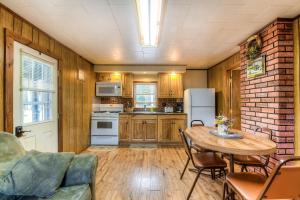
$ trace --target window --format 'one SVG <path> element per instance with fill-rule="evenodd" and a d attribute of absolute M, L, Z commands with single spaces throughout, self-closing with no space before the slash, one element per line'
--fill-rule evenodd
<path fill-rule="evenodd" d="M 47 61 L 37 58 L 26 53 L 22 52 L 21 57 L 21 82 L 22 104 L 22 120 L 23 124 L 43 122 L 52 120 L 52 105 L 54 89 L 53 65 Z"/>
<path fill-rule="evenodd" d="M 145 105 L 146 107 L 147 108 L 154 108 L 156 107 L 157 99 L 157 88 L 156 83 L 135 83 L 134 88 L 134 102 L 135 108 L 144 108 Z"/>

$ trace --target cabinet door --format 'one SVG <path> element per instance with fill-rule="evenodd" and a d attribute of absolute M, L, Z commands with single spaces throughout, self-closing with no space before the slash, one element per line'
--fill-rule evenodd
<path fill-rule="evenodd" d="M 159 141 L 164 142 L 168 142 L 172 141 L 172 137 L 173 131 L 172 125 L 173 121 L 170 119 L 159 119 Z"/>
<path fill-rule="evenodd" d="M 170 85 L 171 97 L 174 98 L 183 98 L 183 90 L 182 75 L 180 74 L 176 74 L 174 75 L 170 75 Z"/>
<path fill-rule="evenodd" d="M 123 80 L 122 79 L 122 75 L 119 73 L 111 73 L 110 76 L 110 81 L 114 82 L 119 81 Z"/>
<path fill-rule="evenodd" d="M 120 116 L 119 123 L 119 141 L 124 141 L 122 142 L 129 141 L 130 141 L 131 129 L 130 122 L 131 122 L 128 116 Z"/>
<path fill-rule="evenodd" d="M 132 141 L 143 141 L 144 139 L 144 134 L 145 136 L 144 131 L 145 133 L 144 124 L 144 120 L 140 119 L 135 119 L 133 120 L 132 121 L 132 127 L 133 125 L 132 130 Z"/>
<path fill-rule="evenodd" d="M 111 78 L 110 73 L 97 73 L 96 78 L 97 76 L 97 81 L 102 82 L 110 82 L 111 80 Z"/>
<path fill-rule="evenodd" d="M 185 130 L 186 126 L 186 120 L 184 119 L 174 119 L 172 123 L 172 141 L 175 142 L 181 142 L 181 138 L 179 134 L 179 129 L 181 129 Z"/>
<path fill-rule="evenodd" d="M 157 139 L 157 120 L 145 120 L 144 126 L 145 134 L 145 141 L 156 141 Z"/>
<path fill-rule="evenodd" d="M 122 79 L 122 97 L 127 98 L 132 98 L 133 96 L 133 74 L 127 73 L 128 74 L 123 74 Z"/>
<path fill-rule="evenodd" d="M 158 97 L 161 98 L 170 98 L 171 96 L 170 85 L 170 81 L 169 74 L 165 74 L 161 73 L 163 74 L 159 74 L 158 87 Z"/>

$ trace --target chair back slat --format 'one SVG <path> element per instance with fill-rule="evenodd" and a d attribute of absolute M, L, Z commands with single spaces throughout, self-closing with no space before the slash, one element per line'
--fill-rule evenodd
<path fill-rule="evenodd" d="M 201 120 L 192 120 L 191 123 L 191 127 L 202 126 L 204 126 L 204 122 Z"/>
<path fill-rule="evenodd" d="M 273 173 L 269 179 L 267 181 L 265 185 L 264 190 L 261 194 L 260 199 L 299 199 L 300 197 L 300 163 L 292 163 L 296 165 L 284 165 L 291 161 L 289 161 L 288 159 L 287 161 L 282 163 L 278 166 L 275 169 Z M 300 157 L 299 156 L 296 160 L 300 161 Z M 295 159 L 292 160 L 293 161 L 295 161 Z"/>
<path fill-rule="evenodd" d="M 264 138 L 272 140 L 273 139 L 272 136 L 273 133 L 271 129 L 264 127 L 257 127 L 255 130 L 254 134 L 260 136 L 264 137 Z"/>

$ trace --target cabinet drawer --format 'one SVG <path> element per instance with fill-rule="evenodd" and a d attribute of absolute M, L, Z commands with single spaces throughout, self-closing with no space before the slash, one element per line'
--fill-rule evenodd
<path fill-rule="evenodd" d="M 158 120 L 163 119 L 171 119 L 169 120 L 174 119 L 186 119 L 186 115 L 160 115 L 159 117 L 158 115 Z"/>
<path fill-rule="evenodd" d="M 135 119 L 146 119 L 144 120 L 151 119 L 157 119 L 157 115 L 133 115 L 132 117 L 133 121 Z"/>
<path fill-rule="evenodd" d="M 120 114 L 119 117 L 121 119 L 130 119 L 131 117 L 131 115 L 125 115 L 127 114 L 123 115 L 125 114 Z"/>

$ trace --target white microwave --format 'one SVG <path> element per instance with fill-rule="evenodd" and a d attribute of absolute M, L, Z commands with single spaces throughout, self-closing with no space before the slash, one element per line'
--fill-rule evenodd
<path fill-rule="evenodd" d="M 96 85 L 96 96 L 100 96 L 98 97 L 105 96 L 122 96 L 122 89 L 121 82 L 97 82 Z"/>

